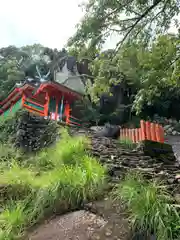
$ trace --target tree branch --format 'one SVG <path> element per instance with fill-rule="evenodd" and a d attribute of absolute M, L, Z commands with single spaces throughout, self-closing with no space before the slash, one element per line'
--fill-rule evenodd
<path fill-rule="evenodd" d="M 158 12 L 151 20 L 151 22 L 155 20 L 159 15 L 165 11 L 167 4 L 169 1 L 170 0 L 166 0 L 166 3 L 165 1 L 164 6 L 161 11 Z"/>
<path fill-rule="evenodd" d="M 121 44 L 126 40 L 129 35 L 141 20 L 147 16 L 162 0 L 158 0 L 146 10 L 135 22 L 130 28 L 125 35 L 122 40 L 117 43 L 114 53 L 115 51 L 115 55 L 116 54 Z"/>

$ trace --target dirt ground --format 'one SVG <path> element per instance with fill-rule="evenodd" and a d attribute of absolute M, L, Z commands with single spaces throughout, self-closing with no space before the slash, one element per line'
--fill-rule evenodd
<path fill-rule="evenodd" d="M 119 204 L 113 203 L 107 199 L 106 200 L 87 205 L 85 210 L 78 211 L 64 215 L 65 216 L 58 216 L 52 220 L 48 221 L 40 226 L 29 235 L 29 240 L 127 240 L 129 233 L 128 223 L 123 214 L 124 210 L 120 208 Z"/>

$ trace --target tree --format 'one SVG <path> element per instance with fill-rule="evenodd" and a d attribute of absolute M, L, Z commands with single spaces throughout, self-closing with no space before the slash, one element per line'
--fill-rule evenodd
<path fill-rule="evenodd" d="M 24 73 L 18 66 L 18 62 L 16 58 L 14 57 L 9 57 L 8 55 L 8 59 L 1 59 L 0 62 L 0 99 L 4 98 L 8 93 L 15 85 L 18 82 L 24 78 Z"/>
<path fill-rule="evenodd" d="M 152 44 L 151 48 L 147 49 L 142 55 L 143 56 L 139 60 L 141 63 L 141 71 L 140 80 L 142 85 L 137 94 L 135 98 L 134 104 L 134 108 L 138 114 L 141 112 L 145 104 L 151 106 L 156 104 L 158 99 L 164 100 L 170 98 L 178 98 L 180 91 L 179 87 L 180 83 L 180 41 L 179 37 L 172 35 L 162 35 Z M 167 101 L 164 105 L 167 105 Z"/>
<path fill-rule="evenodd" d="M 121 40 L 117 43 L 117 50 L 125 40 L 137 38 L 138 35 L 140 35 L 148 40 L 153 38 L 155 34 L 164 34 L 169 27 L 173 19 L 177 27 L 178 23 L 177 16 L 180 11 L 180 0 L 155 0 L 151 1 L 145 0 L 115 0 L 111 1 L 107 0 L 89 0 L 87 4 L 84 4 L 85 13 L 84 17 L 78 26 L 75 35 L 70 38 L 68 44 L 71 45 L 75 44 L 80 45 L 87 43 L 91 46 L 101 45 L 111 33 L 115 32 L 122 36 Z"/>
<path fill-rule="evenodd" d="M 113 50 L 107 52 L 101 53 L 101 55 L 92 62 L 91 67 L 94 78 L 94 84 L 91 84 L 88 89 L 92 99 L 97 102 L 102 93 L 109 92 L 109 89 L 112 84 L 121 84 L 122 87 L 130 89 L 129 95 L 131 103 L 133 103 L 133 108 L 138 115 L 144 110 L 144 106 L 152 106 L 164 101 L 165 105 L 161 104 L 161 108 L 167 108 L 167 99 L 169 104 L 171 104 L 170 98 L 177 99 L 180 92 L 179 88 L 180 80 L 180 43 L 179 36 L 166 34 L 158 37 L 151 45 L 147 45 L 142 41 L 138 40 L 130 41 L 130 40 L 119 49 L 115 57 L 112 58 Z"/>
<path fill-rule="evenodd" d="M 44 61 L 44 55 L 43 53 L 44 47 L 38 44 L 35 44 L 31 46 L 25 46 L 21 48 L 18 48 L 14 46 L 9 46 L 5 48 L 1 48 L 0 51 L 0 99 L 6 97 L 9 92 L 15 85 L 17 83 L 23 80 L 27 74 L 27 72 L 32 74 L 33 75 L 37 74 L 36 69 L 35 67 L 32 68 L 33 65 L 38 62 L 39 63 L 43 61 Z"/>

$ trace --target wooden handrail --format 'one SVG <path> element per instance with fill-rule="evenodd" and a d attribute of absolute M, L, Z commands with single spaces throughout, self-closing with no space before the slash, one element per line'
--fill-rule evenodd
<path fill-rule="evenodd" d="M 32 103 L 36 105 L 44 108 L 44 105 L 41 104 L 37 102 L 33 101 L 29 98 L 25 98 L 25 101 Z"/>
<path fill-rule="evenodd" d="M 39 110 L 28 105 L 24 104 L 23 103 L 23 107 L 24 107 L 31 110 L 35 111 L 44 115 L 44 111 Z"/>

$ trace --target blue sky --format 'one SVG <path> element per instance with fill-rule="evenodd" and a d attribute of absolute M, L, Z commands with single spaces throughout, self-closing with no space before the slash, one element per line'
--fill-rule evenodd
<path fill-rule="evenodd" d="M 83 1 L 81 0 L 33 0 L 29 1 L 23 0 L 1 0 L 0 17 L 0 47 L 11 45 L 15 45 L 19 46 L 36 43 L 40 43 L 45 46 L 53 48 L 62 48 L 66 43 L 68 39 L 75 31 L 75 25 L 79 22 L 83 15 L 82 9 L 77 6 Z M 114 47 L 118 39 L 117 36 L 112 36 L 114 37 L 109 38 L 106 44 L 105 48 L 109 48 Z"/>

